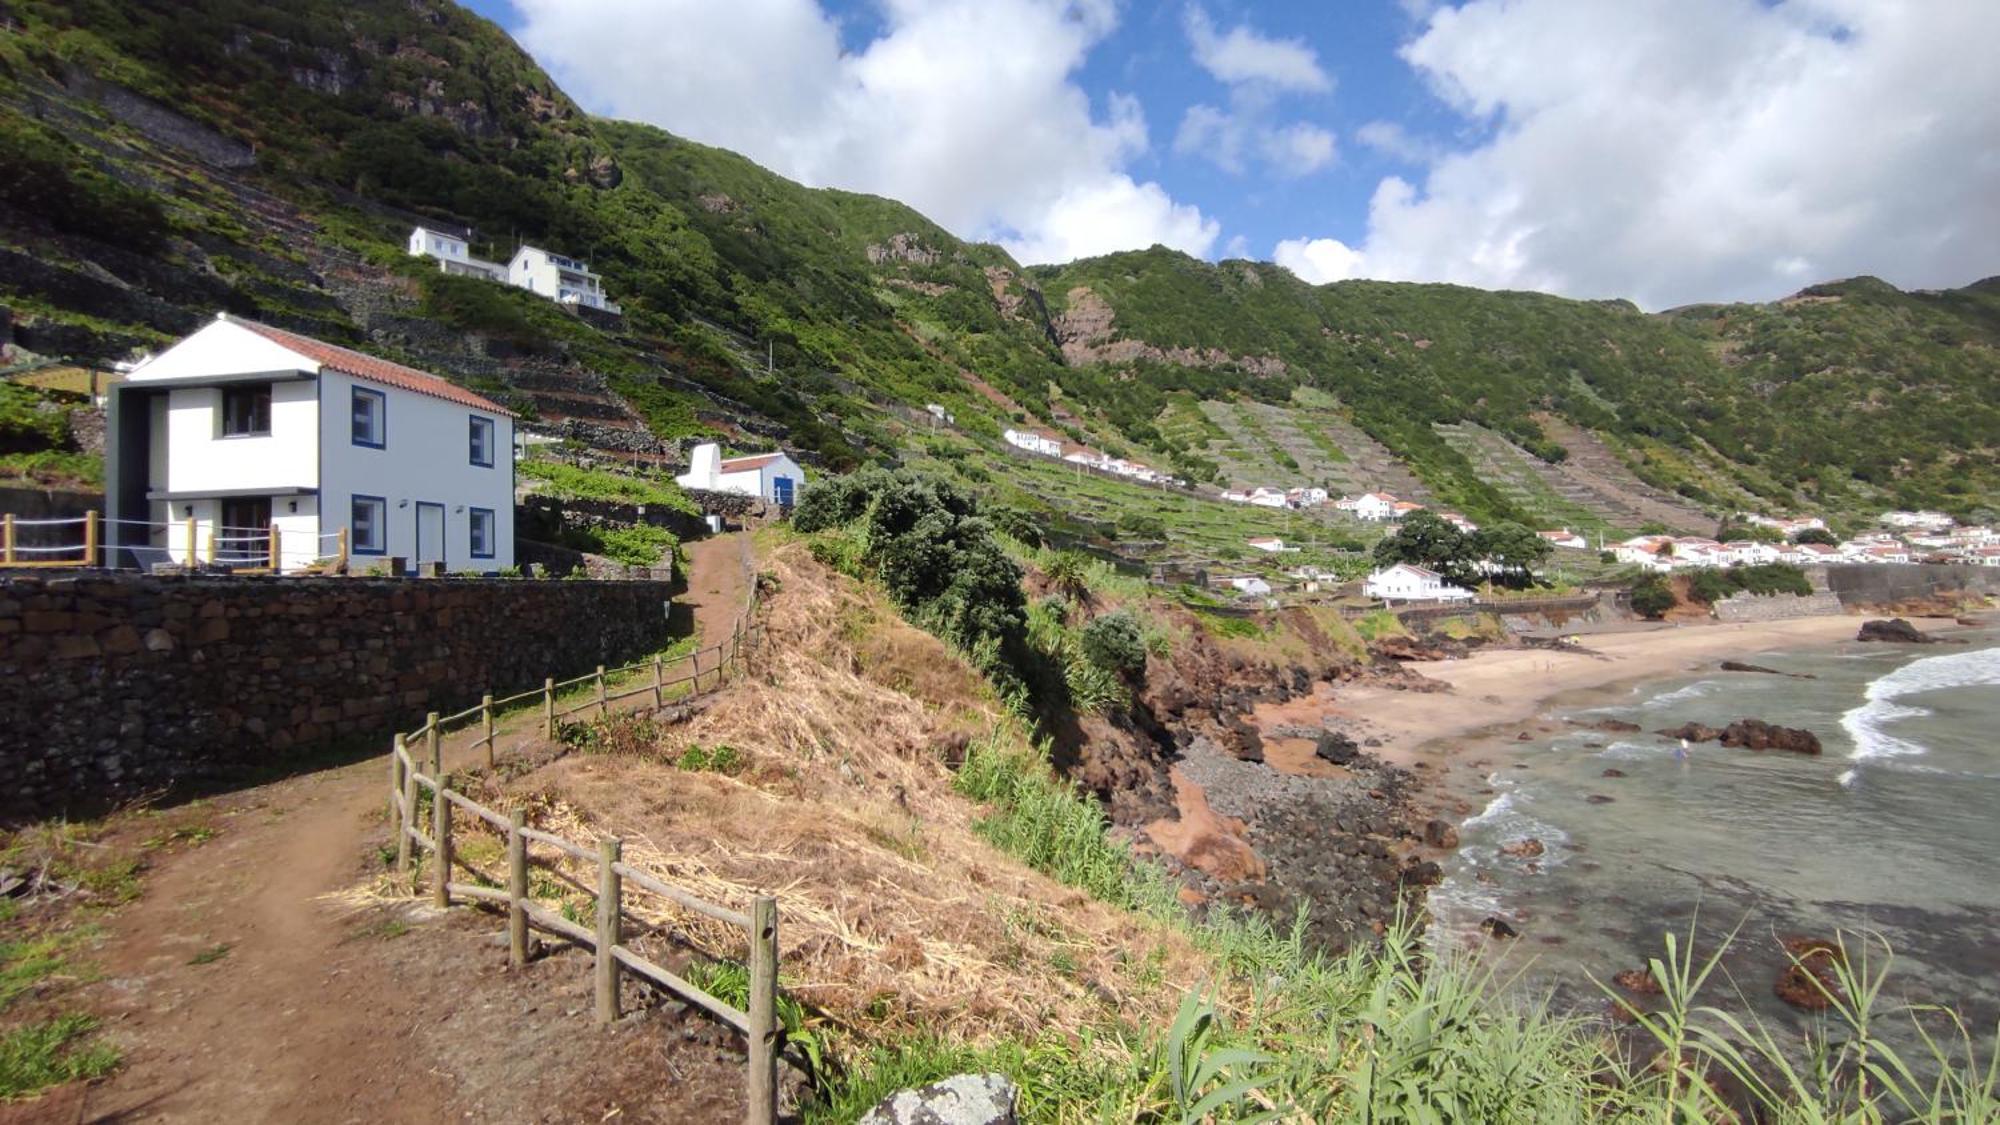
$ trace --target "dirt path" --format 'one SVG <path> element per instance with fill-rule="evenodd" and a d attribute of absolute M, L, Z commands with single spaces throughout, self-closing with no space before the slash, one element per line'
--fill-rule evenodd
<path fill-rule="evenodd" d="M 125 1054 L 125 1066 L 82 1096 L 50 1099 L 48 1120 L 141 1122 L 312 1121 L 312 1122 L 435 1121 L 461 1117 L 476 1106 L 486 1118 L 495 1109 L 494 1090 L 466 1088 L 474 1078 L 497 1078 L 493 1059 L 476 1054 L 442 1059 L 435 1029 L 439 1023 L 464 1018 L 480 989 L 464 977 L 485 972 L 485 1006 L 511 1008 L 523 993 L 519 981 L 492 976 L 505 953 L 466 935 L 428 934 L 436 947 L 427 958 L 400 944 L 396 957 L 383 956 L 384 937 L 399 937 L 411 927 L 404 919 L 435 920 L 426 907 L 398 904 L 393 915 L 348 893 L 384 873 L 386 766 L 379 756 L 217 798 L 211 806 L 216 838 L 164 857 L 147 877 L 142 898 L 112 916 L 98 957 L 105 979 L 91 987 L 90 1003 Z M 691 547 L 690 602 L 705 645 L 726 638 L 747 596 L 747 536 L 719 536 Z M 591 1034 L 587 1002 L 527 1005 L 547 1021 L 543 1036 Z M 571 964 L 545 987 L 588 990 L 588 974 Z M 447 761 L 471 762 L 470 731 L 446 739 Z M 519 740 L 539 725 L 539 715 L 520 714 L 502 728 Z M 507 1119 L 568 1120 L 565 1110 L 536 1107 L 528 1116 Z M 618 1069 L 592 1057 L 576 1064 L 586 1070 Z M 506 1021 L 518 1036 L 540 1019 Z M 545 1075 L 506 1076 L 533 1089 Z M 533 1043 L 519 1045 L 522 1058 L 537 1057 Z"/>

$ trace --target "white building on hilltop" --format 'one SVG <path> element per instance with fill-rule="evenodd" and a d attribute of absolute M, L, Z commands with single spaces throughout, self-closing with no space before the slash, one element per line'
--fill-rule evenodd
<path fill-rule="evenodd" d="M 695 447 L 691 455 L 690 471 L 675 478 L 685 488 L 753 496 L 787 507 L 792 505 L 805 484 L 805 476 L 801 467 L 782 451 L 722 459 L 718 443 L 705 443 Z"/>
<path fill-rule="evenodd" d="M 611 313 L 621 313 L 621 308 L 605 296 L 600 277 L 589 270 L 585 262 L 524 244 L 516 252 L 506 270 L 510 283 L 566 305 L 579 305 Z"/>
<path fill-rule="evenodd" d="M 430 256 L 440 261 L 440 270 L 445 273 L 499 282 L 508 281 L 508 268 L 501 264 L 470 257 L 466 238 L 423 226 L 414 227 L 409 239 L 408 251 L 411 256 Z"/>
<path fill-rule="evenodd" d="M 297 570 L 338 552 L 343 534 L 354 566 L 380 555 L 487 573 L 514 565 L 513 415 L 500 405 L 437 376 L 304 336 L 225 314 L 135 369 L 113 389 L 107 419 L 107 552 L 115 565 L 219 563 L 262 567 L 276 554 L 283 570 Z"/>
<path fill-rule="evenodd" d="M 1370 574 L 1364 584 L 1364 595 L 1388 601 L 1428 601 L 1451 602 L 1473 600 L 1474 592 L 1446 582 L 1442 576 L 1426 568 L 1407 563 L 1399 563 Z"/>

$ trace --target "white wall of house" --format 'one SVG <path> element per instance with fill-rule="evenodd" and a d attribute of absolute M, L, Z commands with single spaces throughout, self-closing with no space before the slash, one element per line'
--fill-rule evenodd
<path fill-rule="evenodd" d="M 514 566 L 512 418 L 328 370 L 320 377 L 320 414 L 322 529 L 327 534 L 350 524 L 355 496 L 382 498 L 386 535 L 380 551 L 369 552 L 356 542 L 349 543 L 355 567 L 367 567 L 371 558 L 402 557 L 414 563 L 428 560 L 418 553 L 418 524 L 442 507 L 442 560 L 449 570 L 489 571 Z M 352 427 L 354 389 L 384 394 L 384 449 L 355 444 Z M 471 522 L 475 507 L 494 512 L 493 558 L 472 557 Z M 490 468 L 471 462 L 470 420 L 475 416 L 493 421 Z M 426 543 L 425 557 L 437 557 Z"/>
<path fill-rule="evenodd" d="M 774 502 L 782 500 L 779 480 L 789 481 L 792 502 L 796 502 L 806 485 L 805 473 L 799 465 L 783 452 L 723 460 L 718 443 L 702 443 L 690 452 L 690 470 L 676 477 L 677 483 L 688 488 L 755 496 Z M 752 467 L 743 463 L 763 457 L 771 457 L 768 462 Z"/>
<path fill-rule="evenodd" d="M 1441 576 L 1427 570 L 1407 564 L 1397 564 L 1370 574 L 1364 584 L 1364 595 L 1388 600 L 1433 600 L 1437 601 L 1468 600 L 1475 596 L 1472 591 L 1444 582 Z"/>

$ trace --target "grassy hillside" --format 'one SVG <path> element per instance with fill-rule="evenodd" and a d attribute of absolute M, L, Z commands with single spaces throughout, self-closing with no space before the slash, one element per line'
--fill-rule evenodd
<path fill-rule="evenodd" d="M 1630 305 L 1431 285 L 1349 282 L 1315 288 L 1266 263 L 1204 263 L 1162 248 L 1026 270 L 996 247 L 963 242 L 894 200 L 799 186 L 734 155 L 642 125 L 589 118 L 498 27 L 443 0 L 181 5 L 164 0 L 8 0 L 0 57 L 0 330 L 23 353 L 106 360 L 169 340 L 220 308 L 374 348 L 498 394 L 541 426 L 632 459 L 673 464 L 685 439 L 715 434 L 745 448 L 783 440 L 836 469 L 903 453 L 927 403 L 945 405 L 966 435 L 987 443 L 1017 420 L 1212 481 L 1396 488 L 1489 518 L 1630 528 L 1634 511 L 1671 511 L 1689 528 L 1739 504 L 1863 513 L 1891 505 L 1933 505 L 1969 515 L 2000 494 L 1999 284 L 1909 295 L 1867 278 L 1824 286 L 1770 306 L 1703 306 L 1647 316 Z M 577 318 L 523 292 L 439 275 L 401 252 L 404 233 L 417 220 L 475 227 L 474 253 L 502 258 L 521 240 L 588 258 L 627 312 L 623 320 Z"/>

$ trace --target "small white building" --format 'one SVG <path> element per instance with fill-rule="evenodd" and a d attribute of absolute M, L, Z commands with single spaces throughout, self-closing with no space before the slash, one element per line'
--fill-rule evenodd
<path fill-rule="evenodd" d="M 753 496 L 787 507 L 792 506 L 805 485 L 805 476 L 801 467 L 782 451 L 722 459 L 718 443 L 703 443 L 692 450 L 690 471 L 675 478 L 685 488 Z"/>
<path fill-rule="evenodd" d="M 1449 511 L 1439 512 L 1439 517 L 1462 532 L 1468 534 L 1478 531 L 1478 525 L 1460 513 Z"/>
<path fill-rule="evenodd" d="M 1359 519 L 1371 522 L 1378 522 L 1396 518 L 1397 499 L 1391 494 L 1376 492 L 1368 492 L 1350 500 L 1344 498 L 1336 506 L 1351 512 Z"/>
<path fill-rule="evenodd" d="M 470 256 L 467 241 L 464 237 L 428 227 L 419 226 L 414 228 L 409 238 L 408 251 L 410 255 L 431 257 L 439 261 L 441 272 L 499 282 L 508 281 L 508 267 Z"/>
<path fill-rule="evenodd" d="M 1283 538 L 1275 537 L 1253 537 L 1246 540 L 1247 545 L 1251 548 L 1269 553 L 1280 553 L 1286 550 Z"/>
<path fill-rule="evenodd" d="M 620 306 L 606 298 L 600 276 L 590 271 L 585 262 L 524 244 L 518 248 L 507 268 L 507 278 L 510 283 L 566 305 L 587 307 L 615 314 L 623 312 Z"/>
<path fill-rule="evenodd" d="M 1587 539 L 1582 535 L 1566 527 L 1556 530 L 1537 531 L 1538 537 L 1556 547 L 1571 549 L 1587 549 L 1589 545 Z"/>
<path fill-rule="evenodd" d="M 1722 544 L 1728 562 L 1732 564 L 1754 565 L 1777 562 L 1781 559 L 1782 552 L 1775 545 L 1749 540 L 1735 540 Z"/>
<path fill-rule="evenodd" d="M 1003 438 L 1011 445 L 1039 455 L 1059 458 L 1063 456 L 1063 444 L 1060 439 L 1034 431 L 1009 428 L 1003 432 Z"/>
<path fill-rule="evenodd" d="M 1286 493 L 1281 490 L 1266 486 L 1259 486 L 1248 495 L 1248 503 L 1254 506 L 1260 506 L 1277 509 L 1282 509 L 1290 506 Z"/>
<path fill-rule="evenodd" d="M 1954 520 L 1949 516 L 1939 512 L 1924 510 L 1915 511 L 1893 510 L 1882 513 L 1880 520 L 1884 525 L 1900 528 L 1919 528 L 1937 530 L 1947 530 L 1954 526 Z"/>
<path fill-rule="evenodd" d="M 353 565 L 388 556 L 487 573 L 514 565 L 513 414 L 482 396 L 428 373 L 301 335 L 225 314 L 132 371 L 111 396 L 107 425 L 107 541 L 114 564 L 215 562 L 257 566 L 268 561 L 275 526 L 282 569 L 295 570 L 336 553 L 344 531 Z"/>
<path fill-rule="evenodd" d="M 1474 592 L 1446 582 L 1442 576 L 1426 568 L 1407 563 L 1399 563 L 1370 574 L 1364 583 L 1364 595 L 1388 601 L 1432 601 L 1445 602 L 1470 601 L 1476 596 Z"/>
<path fill-rule="evenodd" d="M 1225 582 L 1231 588 L 1243 594 L 1261 597 L 1271 595 L 1272 589 L 1269 582 L 1260 577 L 1252 575 L 1228 577 Z"/>

